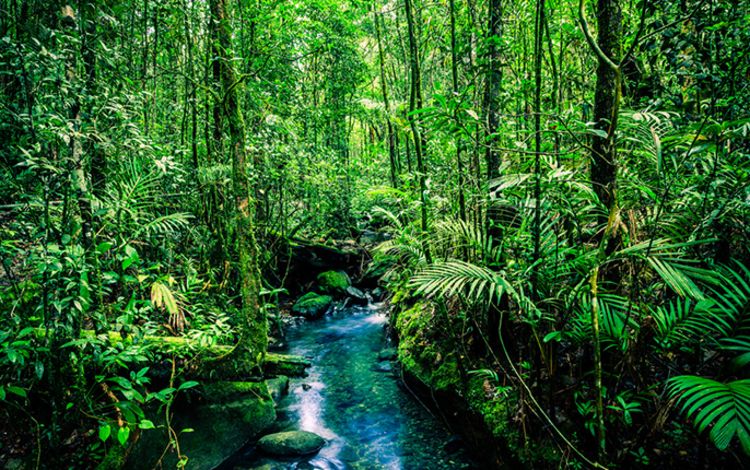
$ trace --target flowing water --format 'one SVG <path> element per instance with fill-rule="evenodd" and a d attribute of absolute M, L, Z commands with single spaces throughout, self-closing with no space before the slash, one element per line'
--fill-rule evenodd
<path fill-rule="evenodd" d="M 388 345 L 385 333 L 386 318 L 378 305 L 343 309 L 318 321 L 307 322 L 291 328 L 288 333 L 289 353 L 304 356 L 313 361 L 307 377 L 292 379 L 288 396 L 281 400 L 277 407 L 278 420 L 273 431 L 300 430 L 313 432 L 325 438 L 328 443 L 314 456 L 285 460 L 264 456 L 251 445 L 222 468 L 301 469 L 454 469 L 475 468 L 459 440 L 453 435 L 415 399 L 401 387 L 389 362 L 378 362 L 376 354 Z"/>

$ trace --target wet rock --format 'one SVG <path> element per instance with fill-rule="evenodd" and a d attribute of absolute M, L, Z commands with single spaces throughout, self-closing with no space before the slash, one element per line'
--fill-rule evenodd
<path fill-rule="evenodd" d="M 389 362 L 383 362 L 374 366 L 372 370 L 376 372 L 385 372 L 385 373 L 393 371 L 393 367 L 391 363 Z"/>
<path fill-rule="evenodd" d="M 324 294 L 340 296 L 346 295 L 348 289 L 351 285 L 351 281 L 346 273 L 341 271 L 327 271 L 317 275 L 317 284 L 318 282 L 317 290 Z"/>
<path fill-rule="evenodd" d="M 371 291 L 371 294 L 374 301 L 379 302 L 385 299 L 386 292 L 382 287 L 377 287 Z"/>
<path fill-rule="evenodd" d="M 326 312 L 333 302 L 333 298 L 328 295 L 322 295 L 312 292 L 308 292 L 308 293 L 299 298 L 292 308 L 291 313 L 293 315 L 303 317 L 307 319 L 314 319 L 321 318 Z"/>
<path fill-rule="evenodd" d="M 324 446 L 326 441 L 321 437 L 313 433 L 304 431 L 288 431 L 265 436 L 258 441 L 258 448 L 266 453 L 277 456 L 299 456 L 315 454 Z"/>
<path fill-rule="evenodd" d="M 254 438 L 270 427 L 276 419 L 274 404 L 265 382 L 224 382 L 205 383 L 194 393 L 200 393 L 201 400 L 179 408 L 180 412 L 175 414 L 173 425 L 177 430 L 188 428 L 194 429 L 195 432 L 180 434 L 180 444 L 190 449 L 190 463 L 187 468 L 214 468 L 239 450 L 250 440 Z M 163 422 L 157 422 L 158 429 L 142 434 L 127 457 L 127 461 L 116 467 L 112 466 L 106 468 L 151 469 L 161 464 L 165 468 L 176 468 L 177 459 L 174 453 L 163 454 L 164 448 L 169 445 L 171 437 L 167 435 Z"/>
<path fill-rule="evenodd" d="M 288 349 L 288 344 L 282 339 L 278 339 L 273 337 L 269 337 L 269 341 L 268 348 L 269 351 L 279 352 L 280 351 L 284 351 Z"/>
<path fill-rule="evenodd" d="M 398 359 L 398 353 L 396 348 L 388 348 L 380 351 L 377 356 L 378 361 L 392 361 Z"/>
<path fill-rule="evenodd" d="M 286 376 L 280 376 L 275 378 L 267 380 L 267 384 L 269 392 L 274 401 L 277 402 L 282 398 L 288 394 L 289 386 L 289 378 Z"/>
<path fill-rule="evenodd" d="M 346 287 L 346 294 L 354 305 L 366 306 L 370 302 L 364 292 L 357 288 L 352 286 Z"/>

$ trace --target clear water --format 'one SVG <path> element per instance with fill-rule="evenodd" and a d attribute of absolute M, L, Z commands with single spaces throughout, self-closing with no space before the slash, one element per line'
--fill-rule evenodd
<path fill-rule="evenodd" d="M 393 372 L 388 371 L 390 362 L 377 362 L 377 353 L 387 346 L 385 332 L 386 318 L 377 306 L 348 308 L 315 322 L 307 322 L 291 329 L 288 333 L 289 353 L 304 356 L 313 361 L 308 377 L 291 379 L 289 395 L 280 402 L 277 410 L 279 419 L 272 431 L 303 430 L 316 433 L 327 440 L 326 446 L 314 456 L 289 460 L 270 458 L 250 447 L 224 467 L 232 469 L 422 469 L 455 469 L 476 468 L 466 451 L 442 423 L 401 387 Z"/>

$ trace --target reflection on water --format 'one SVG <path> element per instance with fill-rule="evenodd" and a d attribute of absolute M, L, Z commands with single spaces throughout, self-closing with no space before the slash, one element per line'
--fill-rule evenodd
<path fill-rule="evenodd" d="M 289 460 L 267 458 L 250 448 L 225 468 L 292 469 L 452 469 L 474 468 L 465 451 L 447 443 L 456 440 L 440 422 L 401 389 L 386 363 L 377 363 L 377 353 L 387 345 L 383 329 L 387 319 L 376 306 L 364 308 L 356 307 L 344 310 L 319 321 L 303 323 L 288 333 L 289 353 L 308 357 L 312 362 L 308 377 L 290 380 L 290 395 L 280 401 L 277 409 L 279 418 L 273 431 L 300 430 L 314 432 L 327 440 L 326 446 L 314 456 Z"/>

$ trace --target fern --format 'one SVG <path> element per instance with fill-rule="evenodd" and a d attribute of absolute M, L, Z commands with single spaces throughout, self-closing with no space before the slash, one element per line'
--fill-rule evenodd
<path fill-rule="evenodd" d="M 707 378 L 688 375 L 682 375 L 669 380 L 667 390 L 671 398 L 676 398 L 682 413 L 688 418 L 692 420 L 698 431 L 702 433 L 711 428 L 709 436 L 718 449 L 723 450 L 728 448 L 733 438 L 737 437 L 745 453 L 750 454 L 750 379 L 746 379 L 723 383 Z"/>

